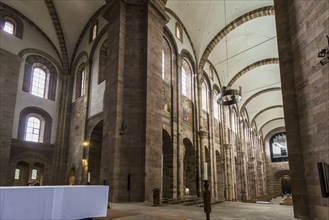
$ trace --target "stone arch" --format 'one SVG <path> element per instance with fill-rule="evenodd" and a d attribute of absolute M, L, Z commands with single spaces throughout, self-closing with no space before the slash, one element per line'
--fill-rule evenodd
<path fill-rule="evenodd" d="M 289 175 L 289 170 L 280 170 L 278 171 L 273 174 L 276 179 L 278 179 L 285 175 Z"/>
<path fill-rule="evenodd" d="M 72 68 L 70 69 L 74 72 L 72 74 L 74 75 L 76 71 L 78 64 L 81 63 L 86 62 L 89 58 L 88 53 L 86 51 L 82 51 L 76 58 L 73 64 L 72 63 Z"/>
<path fill-rule="evenodd" d="M 105 6 L 103 6 L 97 10 L 90 18 L 86 24 L 84 28 L 81 32 L 78 39 L 73 52 L 70 65 L 72 66 L 73 61 L 75 56 L 77 52 L 81 42 L 85 34 L 91 26 L 93 21 L 100 15 L 103 10 Z M 96 41 L 104 35 L 104 33 L 107 33 L 108 27 L 108 23 L 102 30 L 100 33 L 99 31 L 95 40 Z M 106 31 L 103 30 L 106 29 Z"/>
<path fill-rule="evenodd" d="M 163 155 L 162 174 L 162 197 L 165 199 L 169 198 L 173 198 L 173 183 L 174 185 L 173 176 L 173 147 L 172 140 L 169 134 L 166 130 L 162 129 L 162 151 Z"/>
<path fill-rule="evenodd" d="M 279 118 L 274 118 L 270 120 L 265 123 L 259 128 L 259 132 L 262 131 L 263 128 L 270 123 L 277 120 L 284 120 L 284 117 L 277 117 Z"/>
<path fill-rule="evenodd" d="M 5 24 L 5 21 L 9 20 L 10 21 L 14 24 L 14 30 L 13 35 L 21 39 L 23 38 L 23 35 L 24 25 L 22 21 L 17 14 L 9 10 L 1 9 L 0 12 L 0 28 L 3 29 Z"/>
<path fill-rule="evenodd" d="M 101 120 L 101 121 L 97 123 L 92 132 L 90 137 L 90 141 L 88 159 L 88 172 L 90 172 L 90 184 L 94 185 L 98 185 L 101 184 L 100 176 L 101 168 L 101 154 L 102 150 L 103 130 L 103 120 Z"/>
<path fill-rule="evenodd" d="M 264 109 L 263 109 L 256 114 L 251 120 L 251 124 L 255 123 L 256 118 L 264 112 L 265 112 L 272 109 L 279 108 L 283 108 L 283 105 L 274 105 L 276 106 L 271 106 Z"/>
<path fill-rule="evenodd" d="M 170 9 L 166 7 L 165 10 L 167 12 L 173 16 L 179 23 L 183 29 L 184 31 L 184 32 L 189 40 L 190 43 L 193 51 L 194 57 L 196 57 L 196 54 L 195 49 L 190 36 L 189 33 L 184 25 L 184 24 L 176 14 Z"/>
<path fill-rule="evenodd" d="M 203 69 L 204 65 L 212 51 L 221 40 L 229 33 L 237 27 L 253 19 L 264 16 L 275 15 L 275 13 L 274 6 L 268 6 L 266 7 L 260 8 L 249 12 L 241 16 L 234 20 L 222 29 L 210 42 L 206 48 L 202 56 L 200 61 L 199 68 L 201 70 Z"/>
<path fill-rule="evenodd" d="M 191 66 L 192 74 L 193 75 L 196 71 L 196 67 L 195 60 L 192 55 L 188 50 L 184 49 L 182 49 L 180 53 L 180 54 L 182 58 L 187 60 Z"/>
<path fill-rule="evenodd" d="M 284 194 L 291 193 L 290 177 L 289 170 L 280 170 L 274 173 L 274 177 L 280 182 L 281 186 L 281 193 Z"/>
<path fill-rule="evenodd" d="M 265 65 L 274 64 L 279 64 L 279 59 L 277 58 L 271 58 L 267 59 L 261 60 L 249 65 L 237 73 L 230 81 L 227 86 L 227 88 L 230 88 L 238 79 L 239 78 L 243 75 L 255 68 Z"/>
<path fill-rule="evenodd" d="M 184 162 L 183 161 L 184 170 L 183 168 L 184 178 L 184 186 L 185 190 L 184 190 L 186 193 L 186 188 L 190 189 L 189 190 L 189 195 L 195 195 L 197 194 L 197 190 L 196 185 L 197 185 L 196 176 L 196 153 L 194 147 L 192 143 L 188 138 L 183 138 L 183 143 L 185 147 Z"/>
<path fill-rule="evenodd" d="M 45 125 L 44 128 L 43 139 L 43 143 L 50 143 L 51 139 L 52 117 L 44 110 L 36 107 L 27 107 L 20 112 L 19 122 L 18 131 L 18 139 L 20 140 L 24 140 L 24 136 L 26 127 L 27 120 L 26 120 L 29 114 L 34 113 L 43 117 Z"/>
<path fill-rule="evenodd" d="M 48 96 L 44 98 L 46 98 L 50 100 L 55 101 L 56 92 L 57 78 L 57 71 L 55 65 L 45 57 L 35 54 L 31 54 L 26 57 L 25 62 L 24 75 L 23 82 L 22 91 L 29 93 L 31 93 L 32 87 L 33 69 L 35 68 L 35 64 L 40 64 L 47 69 L 47 75 L 48 83 L 46 83 L 47 90 L 48 92 Z"/>
<path fill-rule="evenodd" d="M 17 168 L 19 171 L 18 179 L 15 178 L 14 183 L 15 186 L 26 186 L 28 184 L 29 174 L 29 166 L 30 166 L 28 162 L 24 161 L 20 160 L 22 161 L 17 162 L 15 168 L 15 173 Z"/>
<path fill-rule="evenodd" d="M 31 167 L 30 165 L 30 172 L 32 172 L 32 170 L 36 170 L 37 171 L 37 175 L 35 180 L 32 179 L 32 176 L 31 178 L 31 182 L 39 185 L 43 185 L 44 174 L 45 168 L 45 164 L 44 164 L 40 162 L 38 162 L 34 163 Z"/>
<path fill-rule="evenodd" d="M 254 94 L 247 99 L 243 104 L 240 109 L 241 109 L 241 110 L 245 108 L 250 101 L 258 96 L 263 94 L 266 93 L 278 91 L 281 91 L 281 87 L 272 87 L 274 88 L 270 88 L 262 90 Z"/>
<path fill-rule="evenodd" d="M 54 58 L 50 55 L 44 51 L 39 50 L 34 48 L 26 48 L 19 51 L 18 56 L 22 57 L 27 54 L 37 54 L 44 57 L 52 63 L 56 68 L 60 74 L 58 74 L 60 78 L 61 76 L 62 78 L 62 68 L 60 63 Z"/>

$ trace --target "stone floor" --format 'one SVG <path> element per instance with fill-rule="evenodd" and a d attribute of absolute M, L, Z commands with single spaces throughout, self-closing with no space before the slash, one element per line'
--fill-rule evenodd
<path fill-rule="evenodd" d="M 164 205 L 156 207 L 148 206 L 143 203 L 112 203 L 107 218 L 97 218 L 97 220 L 119 219 L 120 220 L 142 220 L 155 219 L 178 220 L 199 220 L 206 219 L 205 214 L 202 207 L 175 205 Z M 224 202 L 212 206 L 212 212 L 210 215 L 211 220 L 239 219 L 252 220 L 266 219 L 271 220 L 293 220 L 293 207 L 275 204 L 259 204 L 251 203 L 229 202 Z"/>

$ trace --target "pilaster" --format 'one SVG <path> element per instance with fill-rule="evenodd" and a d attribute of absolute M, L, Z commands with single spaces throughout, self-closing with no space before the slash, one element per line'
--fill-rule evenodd
<path fill-rule="evenodd" d="M 133 0 L 110 0 L 107 5 L 103 15 L 109 20 L 108 41 L 109 54 L 106 75 L 106 84 L 104 98 L 104 122 L 101 178 L 110 185 L 110 201 L 114 202 L 125 201 L 140 201 L 152 202 L 153 188 L 161 188 L 161 169 L 162 145 L 161 141 L 162 133 L 162 127 L 161 90 L 162 86 L 161 67 L 163 32 L 163 27 L 167 19 L 163 8 L 157 1 Z M 120 132 L 124 128 L 125 132 Z"/>

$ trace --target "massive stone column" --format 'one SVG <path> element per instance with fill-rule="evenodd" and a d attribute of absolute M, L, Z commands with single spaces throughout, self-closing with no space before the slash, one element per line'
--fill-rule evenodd
<path fill-rule="evenodd" d="M 207 142 L 208 133 L 206 129 L 202 126 L 201 126 L 198 132 L 198 133 L 200 140 L 199 161 L 199 166 L 201 173 L 200 171 L 199 185 L 201 186 L 199 190 L 200 190 L 200 194 L 201 196 L 201 192 L 204 191 L 203 183 L 205 170 L 204 169 L 204 163 L 206 162 L 205 149 L 206 151 L 205 146 L 207 144 L 206 140 Z M 208 180 L 210 181 L 209 177 Z M 210 166 L 210 164 L 207 165 Z"/>
<path fill-rule="evenodd" d="M 232 166 L 232 158 L 231 156 L 232 146 L 229 142 L 228 134 L 228 130 L 227 123 L 228 125 L 227 116 L 228 107 L 224 106 L 222 107 L 223 125 L 223 139 L 225 167 L 225 180 L 226 178 L 225 185 L 226 198 L 228 201 L 232 201 L 233 197 L 233 185 Z"/>
<path fill-rule="evenodd" d="M 163 30 L 167 17 L 164 12 L 164 1 L 128 0 L 109 0 L 104 11 L 104 16 L 109 21 L 108 38 L 108 50 L 105 93 L 104 94 L 104 121 L 101 177 L 104 183 L 110 185 L 110 201 L 114 202 L 123 201 L 152 201 L 152 189 L 161 187 L 162 127 L 161 89 L 162 85 L 161 70 Z"/>
<path fill-rule="evenodd" d="M 0 108 L 0 186 L 6 185 L 10 182 L 8 173 L 9 169 L 10 154 L 12 135 L 13 124 L 16 101 L 19 73 L 20 65 L 21 67 L 22 58 L 8 52 L 0 48 Z"/>
<path fill-rule="evenodd" d="M 317 57 L 319 51 L 326 47 L 327 43 L 324 34 L 329 32 L 329 1 L 325 0 L 311 0 L 305 1 L 293 0 L 289 1 L 277 0 L 275 2 L 276 20 L 282 89 L 286 130 L 288 147 L 290 174 L 295 218 L 304 219 L 328 219 L 329 202 L 328 198 L 322 198 L 316 164 L 317 161 L 323 161 L 329 164 L 329 153 L 328 149 L 329 143 L 329 112 L 328 102 L 329 90 L 329 65 L 322 65 L 318 62 L 322 59 Z"/>

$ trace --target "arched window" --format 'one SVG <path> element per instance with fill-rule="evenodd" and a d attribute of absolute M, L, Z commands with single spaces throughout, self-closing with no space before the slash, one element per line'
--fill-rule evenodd
<path fill-rule="evenodd" d="M 236 133 L 237 132 L 236 125 L 236 119 L 237 115 L 236 117 L 236 112 L 233 108 L 231 116 L 231 127 L 232 131 Z"/>
<path fill-rule="evenodd" d="M 26 58 L 25 68 L 24 73 L 23 86 L 22 90 L 36 96 L 43 98 L 49 99 L 55 101 L 56 90 L 57 78 L 57 73 L 56 69 L 52 63 L 45 58 L 37 55 L 31 55 Z"/>
<path fill-rule="evenodd" d="M 210 67 L 209 72 L 209 76 L 213 81 L 214 79 L 214 71 L 212 67 Z"/>
<path fill-rule="evenodd" d="M 43 70 L 42 68 L 37 67 L 33 69 L 32 78 L 31 90 L 31 94 L 42 98 L 46 98 L 48 95 L 48 89 L 47 91 L 48 85 L 47 87 L 48 81 L 49 71 L 45 66 Z M 36 64 L 36 66 L 40 66 L 42 64 Z"/>
<path fill-rule="evenodd" d="M 270 146 L 271 162 L 279 162 L 288 161 L 288 151 L 287 144 L 286 133 L 284 132 L 280 132 L 282 133 L 278 133 L 272 136 L 270 140 Z"/>
<path fill-rule="evenodd" d="M 15 172 L 14 179 L 17 180 L 20 178 L 20 169 L 17 169 L 16 167 Z"/>
<path fill-rule="evenodd" d="M 193 118 L 193 103 L 192 98 L 193 100 L 192 91 L 192 82 L 193 84 L 192 78 L 193 72 L 190 55 L 186 52 L 184 51 L 182 52 L 183 60 L 182 58 L 181 76 L 181 80 L 182 110 L 182 116 L 183 122 L 187 123 L 190 126 L 192 126 Z"/>
<path fill-rule="evenodd" d="M 7 33 L 22 39 L 23 33 L 23 23 L 19 17 L 13 12 L 5 9 L 0 9 L 0 28 Z"/>
<path fill-rule="evenodd" d="M 38 172 L 37 169 L 32 169 L 31 176 L 31 180 L 36 180 L 38 176 Z"/>
<path fill-rule="evenodd" d="M 191 67 L 189 63 L 186 59 L 183 59 L 182 72 L 182 82 L 181 80 L 182 86 L 182 95 L 183 95 L 189 99 L 191 100 L 192 98 L 192 71 Z"/>
<path fill-rule="evenodd" d="M 78 71 L 76 77 L 76 82 L 75 93 L 75 97 L 76 99 L 84 95 L 85 93 L 85 65 L 83 64 L 82 63 L 78 69 Z"/>
<path fill-rule="evenodd" d="M 163 41 L 162 58 L 162 78 L 163 82 L 167 84 L 167 85 L 171 85 L 172 73 L 173 60 L 172 47 L 171 41 L 165 37 Z"/>
<path fill-rule="evenodd" d="M 208 90 L 207 85 L 204 81 L 202 84 L 202 110 L 208 113 L 209 113 L 208 100 Z"/>
<path fill-rule="evenodd" d="M 93 27 L 92 34 L 92 40 L 94 40 L 96 38 L 97 34 L 98 25 L 96 23 Z"/>
<path fill-rule="evenodd" d="M 176 37 L 182 42 L 183 42 L 183 30 L 181 26 L 178 22 L 176 22 L 175 33 Z"/>
<path fill-rule="evenodd" d="M 27 141 L 39 143 L 42 143 L 43 141 L 44 133 L 44 129 L 45 121 L 43 117 L 39 115 L 35 114 L 31 114 L 26 118 L 27 120 L 25 131 L 24 140 Z"/>
<path fill-rule="evenodd" d="M 106 71 L 107 59 L 107 55 L 108 45 L 107 40 L 105 40 L 100 49 L 99 56 L 99 65 L 98 80 L 98 84 L 99 84 L 104 81 L 105 81 L 106 77 Z"/>
<path fill-rule="evenodd" d="M 30 107 L 23 109 L 20 114 L 19 124 L 18 131 L 18 139 L 21 140 L 38 143 L 50 143 L 51 130 L 52 120 L 49 114 L 43 110 L 35 107 Z"/>
<path fill-rule="evenodd" d="M 220 138 L 220 107 L 217 102 L 217 95 L 218 95 L 217 91 L 214 91 L 213 100 L 213 106 L 214 122 L 214 132 L 215 140 L 218 142 Z"/>
<path fill-rule="evenodd" d="M 217 97 L 218 95 L 216 91 L 215 90 L 213 97 L 213 109 L 214 117 L 219 123 L 220 117 L 220 113 L 219 115 L 220 111 L 220 107 L 217 102 Z"/>
<path fill-rule="evenodd" d="M 8 33 L 14 35 L 16 26 L 16 24 L 13 19 L 12 19 L 8 17 L 5 20 L 3 30 Z"/>
<path fill-rule="evenodd" d="M 90 23 L 89 38 L 89 43 L 96 39 L 98 32 L 98 20 L 96 19 L 94 20 Z"/>
<path fill-rule="evenodd" d="M 165 77 L 165 57 L 164 50 L 162 50 L 162 78 L 164 81 Z"/>

